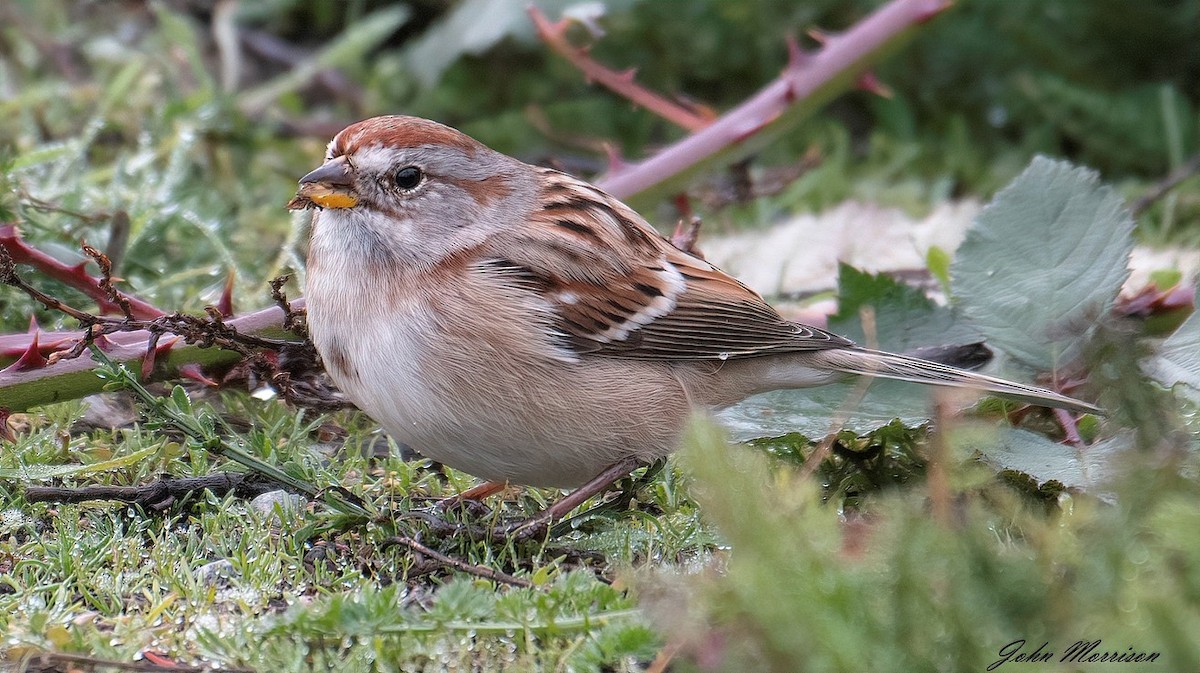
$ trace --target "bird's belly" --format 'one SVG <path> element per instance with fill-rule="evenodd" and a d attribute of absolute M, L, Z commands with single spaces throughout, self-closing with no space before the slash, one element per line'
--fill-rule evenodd
<path fill-rule="evenodd" d="M 630 454 L 649 461 L 669 454 L 690 410 L 684 393 L 665 366 L 613 361 L 570 363 L 554 360 L 531 361 L 525 352 L 506 352 L 504 344 L 486 341 L 456 347 L 435 329 L 388 329 L 394 325 L 414 325 L 419 316 L 396 316 L 370 324 L 360 322 L 351 343 L 337 343 L 327 337 L 318 320 L 310 323 L 314 340 L 336 384 L 361 409 L 382 425 L 393 437 L 438 462 L 484 479 L 540 486 L 572 487 L 582 483 Z"/>

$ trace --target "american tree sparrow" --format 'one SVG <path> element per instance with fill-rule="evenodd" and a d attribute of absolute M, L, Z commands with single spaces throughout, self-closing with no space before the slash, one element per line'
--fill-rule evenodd
<path fill-rule="evenodd" d="M 1097 408 L 1051 391 L 970 372 L 919 358 L 865 349 L 831 332 L 785 320 L 755 292 L 700 258 L 674 247 L 626 205 L 586 182 L 554 170 L 529 165 L 495 151 L 449 127 L 420 118 L 387 115 L 359 122 L 340 132 L 329 145 L 324 164 L 302 178 L 290 208 L 319 208 L 312 220 L 306 291 L 309 330 L 330 375 L 345 394 L 398 440 L 447 465 L 492 481 L 556 487 L 575 487 L 604 472 L 611 476 L 670 454 L 689 415 L 696 409 L 719 409 L 763 391 L 824 385 L 854 373 L 987 391 L 1021 401 L 1093 413 Z"/>

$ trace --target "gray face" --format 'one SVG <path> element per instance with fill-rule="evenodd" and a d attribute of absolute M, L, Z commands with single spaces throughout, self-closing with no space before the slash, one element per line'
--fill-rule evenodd
<path fill-rule="evenodd" d="M 357 203 L 351 207 L 327 207 L 314 219 L 313 244 L 316 255 L 329 246 L 369 266 L 392 264 L 407 268 L 428 268 L 456 252 L 481 244 L 491 232 L 510 226 L 514 219 L 524 217 L 532 207 L 535 191 L 527 178 L 530 167 L 482 146 L 466 148 L 429 144 L 399 148 L 376 142 L 344 153 Z M 337 159 L 336 140 L 326 161 Z"/>

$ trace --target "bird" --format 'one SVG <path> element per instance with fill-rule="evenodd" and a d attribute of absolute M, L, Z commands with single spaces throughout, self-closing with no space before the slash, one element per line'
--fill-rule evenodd
<path fill-rule="evenodd" d="M 312 209 L 304 291 L 310 337 L 335 385 L 392 436 L 434 461 L 496 483 L 572 488 L 614 479 L 672 453 L 695 410 L 719 410 L 760 392 L 821 386 L 858 375 L 980 390 L 1028 403 L 1096 414 L 1098 407 L 1053 391 L 910 356 L 866 348 L 824 329 L 786 320 L 757 293 L 699 256 L 674 246 L 631 208 L 592 184 L 557 170 L 523 163 L 443 124 L 416 116 L 378 116 L 348 126 L 330 141 L 322 164 L 302 177 L 288 209 Z"/>

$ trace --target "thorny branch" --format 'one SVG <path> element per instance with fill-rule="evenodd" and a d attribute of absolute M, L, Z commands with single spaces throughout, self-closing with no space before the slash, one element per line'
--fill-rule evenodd
<path fill-rule="evenodd" d="M 331 410 L 352 406 L 323 380 L 318 357 L 310 342 L 263 337 L 241 332 L 227 323 L 219 310 L 210 306 L 206 317 L 180 313 L 162 314 L 149 318 L 138 318 L 137 300 L 116 290 L 111 278 L 111 264 L 104 254 L 85 243 L 82 250 L 100 267 L 101 277 L 89 279 L 103 295 L 97 302 L 119 308 L 124 317 L 97 315 L 75 308 L 27 283 L 16 271 L 14 258 L 8 246 L 0 246 L 0 282 L 17 288 L 52 311 L 60 312 L 79 321 L 83 334 L 70 348 L 52 353 L 48 359 L 41 360 L 35 339 L 31 347 L 36 358 L 19 360 L 14 366 L 21 368 L 35 368 L 77 358 L 94 343 L 103 349 L 109 345 L 106 336 L 119 333 L 146 332 L 147 338 L 142 373 L 145 379 L 153 369 L 157 354 L 175 344 L 159 345 L 162 335 L 169 334 L 202 348 L 216 347 L 237 353 L 243 360 L 235 370 L 253 374 L 268 382 L 285 399 L 298 406 L 320 410 Z M 298 312 L 294 310 L 281 289 L 287 278 L 272 281 L 272 296 L 282 309 L 286 327 L 295 330 L 302 338 L 307 336 Z M 33 253 L 32 259 L 43 254 L 14 237 L 22 246 Z"/>
<path fill-rule="evenodd" d="M 596 180 L 599 187 L 622 199 L 654 189 L 657 193 L 677 191 L 690 177 L 716 162 L 732 163 L 758 151 L 786 129 L 798 123 L 805 115 L 853 84 L 876 93 L 886 93 L 886 88 L 868 72 L 869 66 L 914 33 L 916 28 L 951 6 L 949 0 L 893 0 L 840 35 L 821 34 L 821 48 L 808 54 L 792 46 L 788 65 L 780 76 L 746 101 L 712 121 L 680 120 L 680 124 L 694 133 L 637 164 L 614 161 L 609 173 Z M 630 76 L 605 69 L 565 41 L 562 24 L 551 24 L 534 9 L 529 13 L 547 44 L 579 67 L 584 74 L 640 104 L 647 95 L 666 102 L 668 107 L 682 108 L 634 84 Z M 654 112 L 666 116 L 656 107 Z"/>
<path fill-rule="evenodd" d="M 589 81 L 597 82 L 634 103 L 691 132 L 695 132 L 708 126 L 715 117 L 711 110 L 703 109 L 699 113 L 649 90 L 634 82 L 634 70 L 619 72 L 610 69 L 592 59 L 585 48 L 575 47 L 567 40 L 566 33 L 571 21 L 564 19 L 553 23 L 533 4 L 527 10 L 542 40 L 552 49 L 575 65 Z"/>
<path fill-rule="evenodd" d="M 164 311 L 140 299 L 125 294 L 111 288 L 107 289 L 101 285 L 101 280 L 86 273 L 84 263 L 72 266 L 64 263 L 29 245 L 22 239 L 16 226 L 11 224 L 0 225 L 0 250 L 4 250 L 14 263 L 29 264 L 35 266 L 43 273 L 83 292 L 91 299 L 97 302 L 102 311 L 116 311 L 121 309 L 121 303 L 113 301 L 113 293 L 129 303 L 129 312 L 135 317 L 141 319 L 149 319 L 163 315 Z"/>

